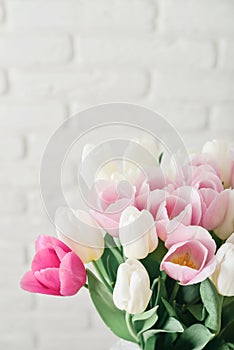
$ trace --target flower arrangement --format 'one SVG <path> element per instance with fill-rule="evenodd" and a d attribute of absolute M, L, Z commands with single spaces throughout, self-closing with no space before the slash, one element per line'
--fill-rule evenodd
<path fill-rule="evenodd" d="M 164 155 L 160 154 L 155 165 L 143 173 L 136 170 L 133 165 L 123 161 L 121 170 L 114 161 L 106 166 L 99 175 L 89 195 L 93 204 L 90 212 L 62 207 L 57 209 L 55 219 L 58 238 L 41 235 L 36 242 L 36 253 L 32 262 L 31 270 L 22 277 L 20 284 L 23 289 L 31 292 L 63 296 L 75 295 L 83 286 L 88 289 L 92 300 L 103 321 L 118 337 L 137 344 L 144 350 L 165 349 L 169 350 L 186 349 L 192 350 L 207 349 L 225 350 L 234 349 L 234 278 L 233 273 L 234 255 L 234 150 L 227 143 L 216 140 L 205 144 L 201 154 L 192 154 L 188 163 L 182 165 L 182 174 L 177 174 L 172 165 L 166 166 L 164 162 Z M 150 140 L 137 140 L 154 155 L 158 147 Z M 92 146 L 84 149 L 84 157 L 88 154 Z"/>

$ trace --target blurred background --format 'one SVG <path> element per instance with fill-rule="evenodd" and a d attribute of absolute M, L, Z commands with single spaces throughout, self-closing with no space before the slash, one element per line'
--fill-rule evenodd
<path fill-rule="evenodd" d="M 40 196 L 39 171 L 41 158 L 49 137 L 64 120 L 80 110 L 98 103 L 114 101 L 123 101 L 135 103 L 154 109 L 164 115 L 180 133 L 190 151 L 198 150 L 205 141 L 217 137 L 233 141 L 234 129 L 234 0 L 229 0 L 0 0 L 0 215 L 0 349 L 36 350 L 85 349 L 108 350 L 116 340 L 100 321 L 90 301 L 86 289 L 73 298 L 60 298 L 32 295 L 19 289 L 19 280 L 24 271 L 28 269 L 33 250 L 34 239 L 40 234 L 55 235 L 54 228 L 45 213 Z M 72 170 L 66 181 L 68 188 L 72 188 L 75 178 Z"/>

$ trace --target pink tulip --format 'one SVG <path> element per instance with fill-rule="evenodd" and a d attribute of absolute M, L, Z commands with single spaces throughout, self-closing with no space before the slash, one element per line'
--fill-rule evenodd
<path fill-rule="evenodd" d="M 86 271 L 81 259 L 62 242 L 56 238 L 48 236 L 42 235 L 38 237 L 36 244 L 36 253 L 31 265 L 31 271 L 26 272 L 22 278 L 20 284 L 21 288 L 30 292 L 54 295 L 69 296 L 76 294 L 85 283 L 86 281 Z"/>
<path fill-rule="evenodd" d="M 213 158 L 210 154 L 206 153 L 201 153 L 203 154 L 195 154 L 191 155 L 191 166 L 196 167 L 204 166 L 204 165 L 209 167 L 209 171 L 214 172 L 220 179 L 221 177 L 221 171 L 220 166 L 217 160 Z"/>
<path fill-rule="evenodd" d="M 186 226 L 193 225 L 198 225 L 200 222 L 202 213 L 201 208 L 201 202 L 200 197 L 198 191 L 194 188 L 190 186 L 183 186 L 174 190 L 173 187 L 170 193 L 166 191 L 160 190 L 156 190 L 150 193 L 150 204 L 149 209 L 151 213 L 155 219 L 156 223 L 157 233 L 161 240 L 165 241 L 178 224 L 182 224 Z"/>
<path fill-rule="evenodd" d="M 221 173 L 218 167 L 214 161 L 210 159 L 209 155 L 203 155 L 199 155 L 193 156 L 191 162 L 183 167 L 184 180 L 187 185 L 195 187 L 196 189 L 207 188 L 211 188 L 219 192 L 223 191 L 224 189 L 221 178 Z"/>
<path fill-rule="evenodd" d="M 201 227 L 197 226 L 190 226 L 186 227 L 181 225 L 169 236 L 165 243 L 166 247 L 169 249 L 167 253 L 164 257 L 161 263 L 160 269 L 165 271 L 170 277 L 178 281 L 182 285 L 189 285 L 199 283 L 212 275 L 216 267 L 216 259 L 215 257 L 216 245 L 208 231 Z"/>
<path fill-rule="evenodd" d="M 208 230 L 213 230 L 219 227 L 223 223 L 229 202 L 229 190 L 226 190 L 219 193 L 214 190 L 210 188 L 203 188 L 199 190 L 201 200 L 202 210 L 202 216 L 201 220 L 200 225 Z"/>
<path fill-rule="evenodd" d="M 117 183 L 113 181 L 100 180 L 95 183 L 93 188 L 90 193 L 89 203 L 92 208 L 91 210 L 91 214 L 100 226 L 107 232 L 113 236 L 119 236 L 119 222 L 122 212 L 129 206 L 133 204 L 135 195 L 135 190 L 133 186 L 129 182 L 125 181 L 121 181 Z"/>
<path fill-rule="evenodd" d="M 150 193 L 155 190 L 164 189 L 167 184 L 167 180 L 164 175 L 160 167 L 156 166 L 153 168 L 149 169 L 145 173 L 141 173 L 139 176 L 137 181 L 135 185 L 136 187 L 135 201 L 134 203 L 135 207 L 139 210 L 148 209 L 149 202 L 150 198 Z"/>

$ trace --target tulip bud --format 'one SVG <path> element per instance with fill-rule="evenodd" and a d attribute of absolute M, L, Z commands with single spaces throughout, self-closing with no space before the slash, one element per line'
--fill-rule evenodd
<path fill-rule="evenodd" d="M 215 234 L 221 239 L 224 240 L 226 239 L 233 233 L 234 229 L 234 190 L 226 190 L 229 191 L 229 199 L 224 218 L 222 223 L 218 228 L 214 230 Z"/>
<path fill-rule="evenodd" d="M 119 238 L 124 250 L 124 253 L 126 257 L 134 259 L 143 259 L 150 253 L 156 249 L 158 244 L 158 238 L 156 232 L 156 228 L 154 220 L 152 215 L 149 211 L 145 210 L 140 211 L 136 208 L 132 206 L 128 206 L 123 212 L 120 219 L 119 226 Z"/>
<path fill-rule="evenodd" d="M 137 260 L 132 259 L 128 259 L 126 262 L 121 264 L 118 269 L 116 282 L 113 293 L 113 299 L 114 303 L 118 309 L 127 311 L 128 313 L 133 314 L 141 313 L 146 309 L 151 297 L 152 293 L 150 286 L 150 280 L 147 272 L 143 265 Z"/>
<path fill-rule="evenodd" d="M 217 267 L 214 273 L 211 278 L 217 289 L 220 294 L 226 296 L 234 296 L 234 279 L 233 275 L 234 255 L 234 232 L 225 243 L 219 249 L 216 254 L 217 262 Z"/>
<path fill-rule="evenodd" d="M 84 263 L 88 263 L 92 261 L 97 260 L 102 256 L 104 248 L 104 241 L 102 233 L 103 231 L 89 214 L 81 210 L 75 211 L 66 207 L 61 207 L 57 209 L 55 216 L 55 222 L 57 231 L 59 238 L 75 252 L 81 259 Z"/>

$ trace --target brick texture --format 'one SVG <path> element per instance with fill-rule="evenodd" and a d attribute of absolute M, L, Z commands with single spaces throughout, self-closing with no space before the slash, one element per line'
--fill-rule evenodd
<path fill-rule="evenodd" d="M 46 212 L 41 198 L 39 176 L 41 159 L 48 141 L 55 131 L 68 116 L 87 107 L 104 102 L 117 101 L 133 102 L 150 108 L 165 116 L 180 134 L 189 150 L 196 151 L 207 139 L 222 138 L 233 141 L 234 123 L 234 0 L 42 0 L 0 0 L 0 231 L 0 316 L 0 349 L 15 350 L 51 350 L 56 349 L 109 350 L 116 339 L 101 321 L 90 300 L 87 290 L 82 290 L 77 296 L 66 298 L 33 295 L 19 289 L 19 279 L 28 268 L 34 253 L 34 240 L 40 234 L 55 235 L 55 229 Z M 80 156 L 75 150 L 64 172 L 63 185 L 64 194 L 77 204 L 77 160 Z M 97 137 L 101 143 L 103 137 L 101 132 Z"/>
<path fill-rule="evenodd" d="M 51 35 L 46 34 L 42 35 L 8 34 L 0 36 L 0 65 L 11 66 L 35 64 L 55 63 L 60 62 L 65 62 L 71 58 L 72 50 L 71 42 L 69 37 L 64 35 Z"/>

